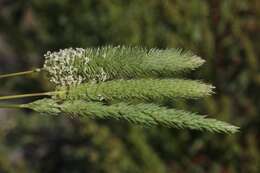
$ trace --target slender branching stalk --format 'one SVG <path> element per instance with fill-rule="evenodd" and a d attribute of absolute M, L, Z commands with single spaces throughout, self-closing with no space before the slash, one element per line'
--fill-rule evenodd
<path fill-rule="evenodd" d="M 18 95 L 4 96 L 2 96 L 1 95 L 0 100 L 7 100 L 14 99 L 25 98 L 29 97 L 44 96 L 52 96 L 59 93 L 60 92 L 55 92 L 56 91 L 52 92 L 48 92 L 40 93 L 24 94 Z"/>
<path fill-rule="evenodd" d="M 43 69 L 38 68 L 37 69 L 26 71 L 20 72 L 12 73 L 1 75 L 0 74 L 0 79 L 11 77 L 15 77 L 25 75 L 36 73 L 41 71 Z"/>
<path fill-rule="evenodd" d="M 0 105 L 0 108 L 3 109 L 19 109 L 24 108 L 23 105 L 10 104 L 6 104 L 4 105 Z"/>

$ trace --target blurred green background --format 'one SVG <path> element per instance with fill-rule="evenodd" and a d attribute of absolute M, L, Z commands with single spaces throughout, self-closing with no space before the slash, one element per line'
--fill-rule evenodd
<path fill-rule="evenodd" d="M 46 115 L 41 115 L 24 110 L 0 110 L 0 172 L 7 173 L 22 172 L 39 173 L 69 173 L 88 172 L 95 173 L 100 172 L 109 173 L 209 173 L 260 173 L 260 73 L 259 69 L 260 53 L 260 0 L 193 0 L 187 1 L 177 0 L 27 0 L 0 0 L 0 73 L 7 73 L 31 69 L 42 66 L 44 53 L 48 50 L 56 50 L 69 47 L 83 47 L 107 45 L 137 45 L 162 48 L 171 47 L 191 50 L 208 61 L 199 71 L 192 73 L 186 77 L 201 79 L 216 86 L 216 94 L 211 97 L 194 102 L 180 102 L 176 107 L 192 110 L 240 126 L 241 132 L 230 136 L 193 131 L 162 128 L 144 128 L 110 120 L 102 121 L 72 119 L 64 116 L 53 117 Z M 42 74 L 1 80 L 0 95 L 37 92 L 50 90 L 52 88 Z M 26 99 L 17 102 L 27 102 L 32 100 Z"/>

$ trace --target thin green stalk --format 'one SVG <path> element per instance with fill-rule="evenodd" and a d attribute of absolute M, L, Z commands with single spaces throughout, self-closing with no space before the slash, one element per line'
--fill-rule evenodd
<path fill-rule="evenodd" d="M 8 77 L 12 77 L 26 75 L 38 72 L 42 71 L 42 69 L 38 68 L 37 69 L 26 71 L 20 72 L 12 73 L 1 75 L 0 74 L 0 79 L 7 78 Z"/>
<path fill-rule="evenodd" d="M 12 104 L 14 105 L 8 104 L 4 105 L 0 105 L 1 110 L 2 108 L 5 109 L 20 109 L 25 107 L 22 105 Z"/>
<path fill-rule="evenodd" d="M 1 95 L 0 100 L 7 100 L 12 99 L 25 98 L 29 97 L 44 96 L 52 96 L 61 92 L 64 92 L 62 91 L 55 91 L 51 92 L 47 92 L 39 93 L 26 94 L 16 95 L 6 96 L 2 96 Z"/>

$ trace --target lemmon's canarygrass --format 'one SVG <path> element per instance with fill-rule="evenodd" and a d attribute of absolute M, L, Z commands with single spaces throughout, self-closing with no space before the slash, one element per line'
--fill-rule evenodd
<path fill-rule="evenodd" d="M 184 98 L 186 99 L 191 98 L 191 99 L 204 97 L 209 95 L 213 93 L 212 89 L 214 89 L 212 85 L 205 84 L 199 81 L 188 80 L 180 79 L 138 79 L 134 80 L 116 80 L 99 83 L 87 83 L 65 89 L 57 95 L 59 99 L 66 100 L 73 100 L 82 99 L 88 101 L 103 101 L 111 103 L 120 102 L 139 102 L 137 103 L 146 102 L 152 102 L 156 103 L 173 99 Z"/>
<path fill-rule="evenodd" d="M 190 52 L 174 49 L 167 49 L 163 50 L 157 49 L 148 49 L 136 47 L 116 46 L 118 47 L 106 46 L 105 47 L 95 48 L 89 48 L 85 49 L 79 48 L 74 49 L 70 48 L 54 52 L 48 52 L 44 55 L 45 59 L 43 68 L 25 72 L 10 74 L 12 75 L 22 75 L 30 73 L 44 71 L 48 73 L 49 79 L 51 82 L 58 86 L 70 86 L 79 84 L 85 82 L 97 82 L 118 79 L 131 79 L 136 78 L 159 77 L 157 78 L 166 77 L 171 77 L 197 68 L 202 65 L 205 61 L 199 57 Z M 2 75 L 2 77 L 8 77 L 8 75 Z"/>
<path fill-rule="evenodd" d="M 83 82 L 93 81 L 96 82 L 118 79 L 125 79 L 151 77 L 167 77 L 171 76 L 195 69 L 204 63 L 204 60 L 197 56 L 189 52 L 184 52 L 180 50 L 170 49 L 163 50 L 155 49 L 148 49 L 136 47 L 130 47 L 120 46 L 116 47 L 106 46 L 107 47 L 82 49 L 81 48 L 73 49 L 66 49 L 55 52 L 48 52 L 45 56 L 45 61 L 44 68 L 49 74 L 51 82 L 61 86 L 68 85 L 76 85 Z"/>
<path fill-rule="evenodd" d="M 31 103 L 19 105 L 2 105 L 0 107 L 17 108 L 28 108 L 36 111 L 42 113 L 55 115 L 60 114 L 94 118 L 110 118 L 126 120 L 133 123 L 151 126 L 156 125 L 179 128 L 185 128 L 215 132 L 233 133 L 239 130 L 238 128 L 227 123 L 212 119 L 185 111 L 163 107 L 162 103 L 169 100 L 188 99 L 196 99 L 211 95 L 213 92 L 213 86 L 200 81 L 184 79 L 172 79 L 172 77 L 179 76 L 185 72 L 195 69 L 204 63 L 204 60 L 191 53 L 173 49 L 160 50 L 158 49 L 147 49 L 135 47 L 128 47 L 120 46 L 116 47 L 106 46 L 107 47 L 80 49 L 82 48 L 70 49 L 66 49 L 55 52 L 49 52 L 45 54 L 45 62 L 43 68 L 30 71 L 10 74 L 0 76 L 0 78 L 28 74 L 36 72 L 45 71 L 48 73 L 49 81 L 55 84 L 56 90 L 52 92 L 7 96 L 0 97 L 0 100 L 15 98 L 19 98 L 42 95 L 51 96 L 51 98 L 38 100 Z"/>
<path fill-rule="evenodd" d="M 53 99 L 42 99 L 29 104 L 21 105 L 19 106 L 25 108 L 29 108 L 41 113 L 45 113 L 49 114 L 58 115 L 62 113 L 66 115 L 84 117 L 95 118 L 99 118 L 103 119 L 110 118 L 121 120 L 126 120 L 130 122 L 142 125 L 150 126 L 157 125 L 169 127 L 173 127 L 182 129 L 184 128 L 200 130 L 205 130 L 213 132 L 217 132 L 232 133 L 236 132 L 238 128 L 227 123 L 208 118 L 204 116 L 199 115 L 185 111 L 173 109 L 169 109 L 153 104 L 143 104 L 145 103 L 135 104 L 120 103 L 109 105 L 105 105 L 99 102 L 87 102 L 84 100 L 79 100 L 65 101 L 61 103 Z"/>

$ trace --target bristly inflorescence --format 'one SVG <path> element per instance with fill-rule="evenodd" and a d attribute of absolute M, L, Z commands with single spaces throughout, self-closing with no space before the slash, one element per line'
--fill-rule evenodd
<path fill-rule="evenodd" d="M 118 47 L 106 46 L 105 47 L 84 49 L 80 48 L 70 48 L 53 52 L 48 52 L 44 55 L 45 59 L 44 67 L 41 70 L 48 72 L 49 81 L 56 85 L 56 92 L 39 93 L 44 95 L 52 96 L 52 99 L 43 99 L 27 104 L 8 107 L 28 108 L 41 113 L 56 115 L 70 115 L 82 117 L 99 118 L 110 118 L 126 120 L 133 123 L 150 126 L 156 125 L 179 128 L 185 128 L 215 132 L 234 133 L 238 131 L 238 128 L 227 123 L 189 112 L 172 108 L 168 104 L 169 102 L 174 103 L 180 99 L 196 99 L 212 95 L 214 87 L 198 80 L 179 79 L 180 75 L 195 69 L 202 65 L 205 61 L 199 57 L 191 53 L 175 49 L 148 49 L 137 47 L 116 46 Z M 38 93 L 25 95 L 15 96 L 20 98 L 26 96 L 40 96 Z"/>
<path fill-rule="evenodd" d="M 116 80 L 98 83 L 87 83 L 79 85 L 80 86 L 70 87 L 65 94 L 58 96 L 60 100 L 75 100 L 80 99 L 88 101 L 103 101 L 108 103 L 123 102 L 136 102 L 140 103 L 144 102 L 157 103 L 163 102 L 168 100 L 185 99 L 195 99 L 204 97 L 212 94 L 214 86 L 207 84 L 203 83 L 199 81 L 179 79 L 136 79 L 134 80 Z"/>
<path fill-rule="evenodd" d="M 206 130 L 211 132 L 226 133 L 234 133 L 238 131 L 237 127 L 224 122 L 218 121 L 214 119 L 206 118 L 203 116 L 193 113 L 181 110 L 171 109 L 153 104 L 146 104 L 142 103 L 136 104 L 118 103 L 110 105 L 105 105 L 99 102 L 87 102 L 83 100 L 78 100 L 66 101 L 59 103 L 52 99 L 43 99 L 23 106 L 29 108 L 41 113 L 45 113 L 55 115 L 63 114 L 73 116 L 80 117 L 105 119 L 112 118 L 118 120 L 125 120 L 136 124 L 148 126 L 155 126 L 153 125 L 168 127 L 173 127 L 181 129 L 185 128 L 197 130 Z"/>
<path fill-rule="evenodd" d="M 146 78 L 148 77 L 152 78 L 171 77 L 188 71 L 193 70 L 202 65 L 205 61 L 192 53 L 174 49 L 167 49 L 163 50 L 157 49 L 149 49 L 134 47 L 116 46 L 118 47 L 104 46 L 106 47 L 84 49 L 80 48 L 70 48 L 54 52 L 48 52 L 43 56 L 45 57 L 44 70 L 48 72 L 51 82 L 58 86 L 74 86 L 86 82 L 90 82 L 94 83 L 108 81 L 106 80 L 121 79 Z"/>

